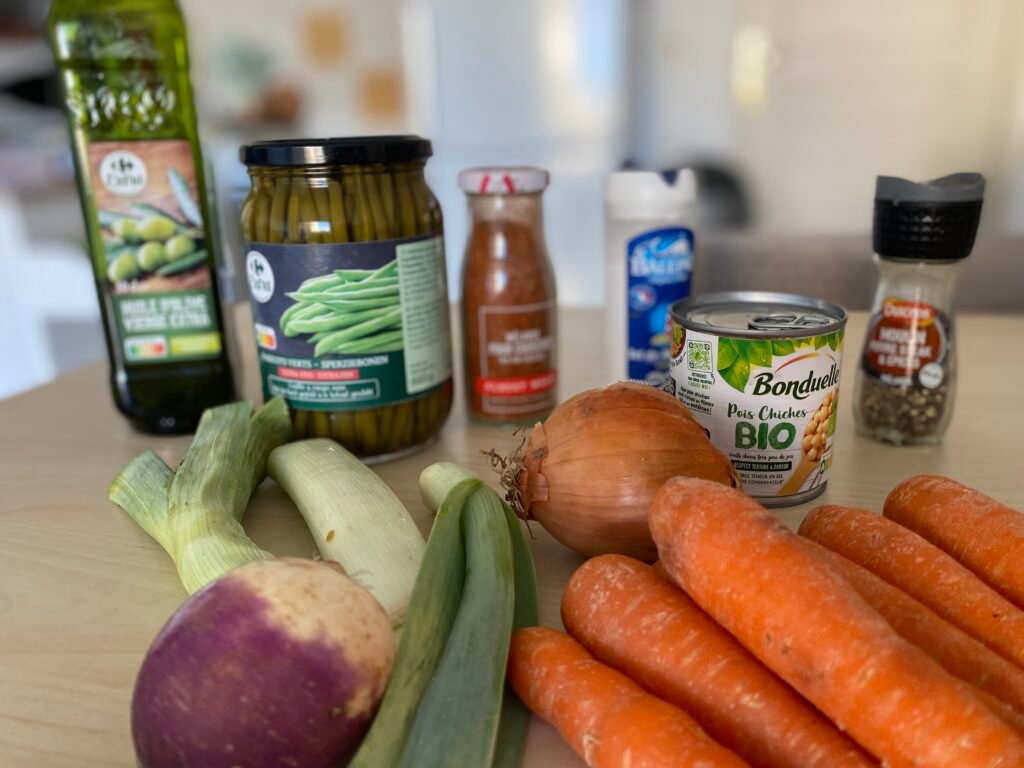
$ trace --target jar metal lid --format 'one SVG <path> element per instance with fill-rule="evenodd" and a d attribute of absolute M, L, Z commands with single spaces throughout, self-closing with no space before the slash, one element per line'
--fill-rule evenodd
<path fill-rule="evenodd" d="M 525 194 L 540 192 L 547 188 L 549 181 L 548 171 L 532 166 L 488 166 L 465 169 L 459 173 L 458 182 L 461 189 L 470 194 L 484 195 Z"/>
<path fill-rule="evenodd" d="M 239 155 L 241 161 L 248 167 L 296 167 L 330 165 L 353 165 L 402 163 L 423 160 L 433 155 L 430 140 L 414 135 L 382 135 L 377 136 L 313 139 L 296 139 L 265 141 L 241 147 Z"/>

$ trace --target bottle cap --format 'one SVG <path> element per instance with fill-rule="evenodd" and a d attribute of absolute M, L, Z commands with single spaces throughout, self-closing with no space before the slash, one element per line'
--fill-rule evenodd
<path fill-rule="evenodd" d="M 898 177 L 877 176 L 874 209 L 873 242 L 874 251 L 883 258 L 919 261 L 953 261 L 968 257 L 973 247 L 982 207 L 985 183 L 983 175 L 976 173 L 958 173 L 918 184 Z"/>
<path fill-rule="evenodd" d="M 687 208 L 696 202 L 696 179 L 692 170 L 683 169 L 676 172 L 674 182 L 670 182 L 663 174 L 651 171 L 622 171 L 609 174 L 605 191 L 605 206 L 607 215 L 628 218 L 660 218 L 674 216 L 684 216 Z"/>
<path fill-rule="evenodd" d="M 483 195 L 525 194 L 541 192 L 548 187 L 550 177 L 546 170 L 530 166 L 487 166 L 465 169 L 459 173 L 458 182 L 461 189 L 468 194 Z"/>

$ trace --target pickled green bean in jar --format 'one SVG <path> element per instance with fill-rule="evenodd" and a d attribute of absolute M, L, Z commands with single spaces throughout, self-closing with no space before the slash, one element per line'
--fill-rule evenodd
<path fill-rule="evenodd" d="M 362 458 L 381 460 L 398 456 L 435 438 L 446 419 L 452 402 L 451 343 L 441 209 L 424 178 L 425 161 L 431 154 L 431 142 L 413 135 L 358 138 L 261 142 L 241 148 L 241 159 L 248 167 L 252 188 L 241 209 L 241 224 L 246 246 L 245 271 L 250 294 L 264 396 L 284 396 L 290 405 L 297 437 L 331 437 Z"/>

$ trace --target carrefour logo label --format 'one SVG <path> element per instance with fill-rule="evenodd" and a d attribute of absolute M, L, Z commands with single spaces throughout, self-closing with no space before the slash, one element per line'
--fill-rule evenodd
<path fill-rule="evenodd" d="M 246 273 L 251 296 L 256 301 L 262 304 L 267 303 L 273 297 L 275 289 L 275 278 L 273 270 L 269 262 L 263 254 L 256 250 L 252 250 L 247 254 L 246 263 Z"/>
<path fill-rule="evenodd" d="M 120 197 L 133 197 L 141 193 L 146 187 L 148 180 L 148 173 L 146 165 L 140 157 L 132 152 L 124 150 L 116 150 L 105 155 L 100 163 L 99 170 L 100 181 L 107 190 Z"/>
<path fill-rule="evenodd" d="M 645 280 L 655 285 L 686 282 L 693 267 L 693 232 L 685 228 L 666 228 L 645 233 L 629 242 L 629 274 L 631 278 Z"/>

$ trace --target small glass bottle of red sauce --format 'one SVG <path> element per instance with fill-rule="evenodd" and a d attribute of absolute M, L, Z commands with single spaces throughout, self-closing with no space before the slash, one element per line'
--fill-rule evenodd
<path fill-rule="evenodd" d="M 462 316 L 465 380 L 470 418 L 495 423 L 532 423 L 545 417 L 556 404 L 557 365 L 556 288 L 543 232 L 542 195 L 549 178 L 547 171 L 532 167 L 485 167 L 465 170 L 458 175 L 461 189 L 467 193 L 471 225 L 462 272 Z"/>

